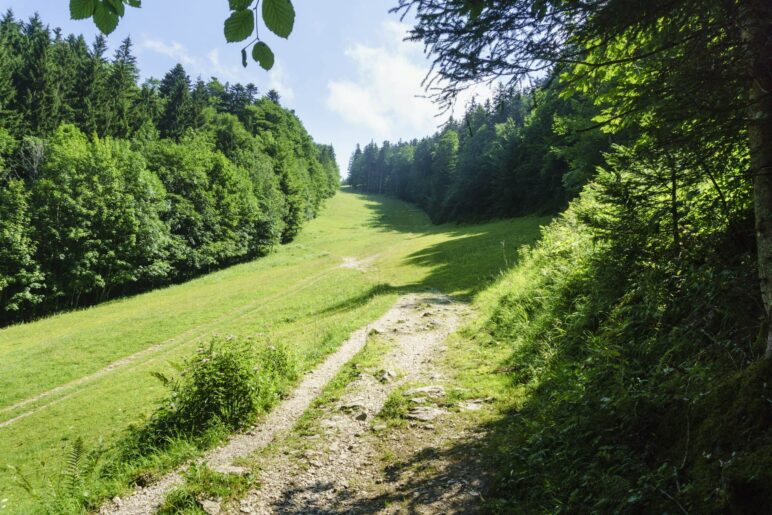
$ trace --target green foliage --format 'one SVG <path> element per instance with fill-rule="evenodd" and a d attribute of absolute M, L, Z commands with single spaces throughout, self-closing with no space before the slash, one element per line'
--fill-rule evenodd
<path fill-rule="evenodd" d="M 183 462 L 199 451 L 217 445 L 232 431 L 244 427 L 282 398 L 298 377 L 297 358 L 285 346 L 268 346 L 255 350 L 251 341 L 228 338 L 214 338 L 182 364 L 180 375 L 171 379 L 160 373 L 153 374 L 169 388 L 169 394 L 141 427 L 128 429 L 118 441 L 108 447 L 101 446 L 88 450 L 79 436 L 67 450 L 62 470 L 56 477 L 48 479 L 44 488 L 35 487 L 21 472 L 16 471 L 16 482 L 38 502 L 38 509 L 57 514 L 84 513 L 98 508 L 101 502 L 119 492 L 128 485 L 144 485 L 159 473 Z M 186 473 L 187 484 L 184 488 L 171 494 L 161 511 L 190 508 L 204 495 L 226 499 L 245 492 L 251 484 L 251 478 L 216 473 L 203 466 L 194 465 Z"/>
<path fill-rule="evenodd" d="M 94 11 L 95 5 L 95 0 L 70 0 L 70 14 L 71 18 L 76 20 L 85 19 L 91 17 Z"/>
<path fill-rule="evenodd" d="M 199 502 L 204 499 L 215 500 L 220 503 L 239 498 L 246 493 L 253 484 L 251 476 L 244 476 L 220 473 L 213 471 L 204 465 L 192 465 L 185 473 L 185 485 L 168 493 L 163 503 L 158 509 L 158 513 L 162 515 L 185 513 L 189 511 L 197 513 L 201 510 Z"/>
<path fill-rule="evenodd" d="M 263 18 L 267 27 L 277 35 L 283 38 L 288 38 L 292 31 L 294 26 L 295 16 L 295 10 L 290 0 L 263 0 L 262 9 Z"/>
<path fill-rule="evenodd" d="M 61 309 L 78 307 L 180 280 L 269 253 L 280 242 L 289 242 L 338 188 L 338 172 L 332 148 L 316 145 L 295 115 L 267 97 L 260 98 L 255 85 L 223 84 L 216 80 L 192 82 L 181 64 L 174 67 L 159 81 L 152 79 L 141 85 L 130 38 L 123 41 L 111 60 L 105 59 L 106 41 L 100 35 L 89 50 L 83 37 L 53 35 L 37 16 L 25 24 L 7 13 L 0 22 L 0 78 L 0 110 L 3 114 L 0 132 L 0 199 L 4 200 L 0 209 L 0 324 L 27 319 Z M 97 1 L 72 4 L 82 14 L 103 4 Z"/>
<path fill-rule="evenodd" d="M 270 70 L 273 66 L 275 58 L 273 53 L 271 49 L 263 42 L 259 42 L 253 46 L 252 52 L 252 56 L 254 60 L 260 64 L 265 70 Z"/>
<path fill-rule="evenodd" d="M 105 298 L 109 288 L 164 275 L 169 268 L 165 261 L 165 241 L 168 236 L 160 218 L 165 198 L 163 187 L 155 176 L 149 173 L 141 156 L 130 150 L 127 143 L 108 139 L 89 142 L 76 127 L 62 126 L 52 137 L 47 148 L 48 155 L 40 176 L 31 186 L 31 197 L 36 207 L 32 217 L 35 241 L 40 242 L 35 255 L 45 276 L 51 299 L 68 295 L 97 294 Z"/>
<path fill-rule="evenodd" d="M 597 130 L 584 130 L 593 126 L 592 118 L 599 110 L 586 98 L 581 96 L 567 100 L 559 96 L 565 87 L 556 80 L 525 93 L 500 88 L 495 99 L 482 105 L 471 103 L 460 122 L 452 120 L 437 134 L 420 140 L 393 144 L 387 141 L 380 148 L 374 143 L 356 149 L 350 160 L 348 183 L 363 191 L 391 194 L 417 204 L 426 211 L 435 222 L 475 220 L 540 212 L 552 213 L 564 208 L 567 203 L 595 173 L 595 167 L 603 163 L 603 154 L 614 143 L 629 142 L 630 135 L 624 130 L 610 137 Z"/>
<path fill-rule="evenodd" d="M 66 515 L 76 513 L 86 513 L 85 507 L 94 501 L 86 485 L 96 472 L 98 463 L 102 453 L 102 449 L 87 450 L 82 438 L 77 437 L 65 451 L 65 457 L 62 469 L 57 477 L 53 480 L 49 480 L 43 488 L 36 488 L 20 470 L 14 470 L 16 483 L 32 497 L 38 501 L 38 509 L 45 513 L 53 515 Z"/>
<path fill-rule="evenodd" d="M 479 330 L 513 347 L 510 367 L 513 382 L 525 388 L 525 400 L 518 407 L 518 416 L 506 420 L 498 445 L 493 506 L 504 512 L 514 508 L 528 512 L 627 512 L 631 511 L 746 512 L 771 503 L 766 485 L 769 481 L 770 411 L 761 400 L 769 397 L 769 387 L 759 379 L 768 372 L 768 364 L 757 362 L 764 344 L 756 339 L 762 313 L 757 300 L 757 279 L 753 271 L 753 246 L 748 185 L 734 188 L 740 193 L 725 212 L 714 207 L 721 199 L 709 178 L 679 184 L 677 199 L 677 237 L 674 243 L 672 198 L 666 187 L 657 192 L 658 174 L 670 177 L 667 161 L 652 160 L 644 148 L 620 148 L 608 159 L 612 163 L 545 232 L 539 244 L 524 252 L 520 263 L 483 301 L 489 318 Z M 722 181 L 740 181 L 741 159 L 734 172 L 725 174 Z"/>
<path fill-rule="evenodd" d="M 4 311 L 12 313 L 29 309 L 43 300 L 42 291 L 44 286 L 42 282 L 43 276 L 34 258 L 36 247 L 31 234 L 28 196 L 21 181 L 13 180 L 0 187 L 0 305 Z M 0 320 L 6 317 L 0 314 Z"/>
<path fill-rule="evenodd" d="M 266 70 L 270 70 L 273 66 L 275 58 L 273 52 L 268 45 L 257 36 L 257 7 L 252 8 L 253 0 L 229 0 L 229 6 L 232 12 L 224 23 L 224 34 L 227 42 L 238 42 L 246 40 L 255 34 L 255 39 L 241 50 L 243 67 L 247 67 L 247 50 L 252 44 L 252 58 Z M 288 38 L 294 28 L 295 12 L 291 0 L 262 0 L 262 18 L 267 28 L 272 32 L 282 38 Z"/>
<path fill-rule="evenodd" d="M 117 26 L 120 18 L 124 16 L 125 12 L 125 8 L 124 4 L 136 8 L 141 7 L 141 0 L 70 0 L 70 14 L 72 19 L 85 19 L 93 17 L 94 22 L 98 29 L 104 34 L 109 34 L 113 32 Z"/>
<path fill-rule="evenodd" d="M 179 377 L 168 382 L 170 390 L 169 395 L 143 427 L 137 430 L 134 436 L 135 440 L 126 450 L 133 453 L 141 453 L 148 449 L 161 447 L 172 438 L 183 438 L 200 437 L 213 429 L 220 428 L 230 431 L 243 428 L 254 420 L 255 416 L 270 409 L 281 397 L 287 388 L 297 377 L 296 359 L 285 346 L 269 346 L 256 355 L 249 342 L 230 338 L 215 338 L 206 346 L 199 348 L 195 356 L 186 361 Z"/>
<path fill-rule="evenodd" d="M 390 422 L 396 423 L 405 418 L 408 410 L 408 401 L 402 392 L 398 391 L 393 391 L 388 396 L 378 416 Z"/>
<path fill-rule="evenodd" d="M 247 49 L 253 44 L 252 56 L 264 69 L 269 70 L 273 67 L 274 59 L 273 53 L 265 42 L 261 41 L 257 34 L 256 16 L 257 8 L 252 6 L 255 0 L 227 0 L 231 13 L 224 22 L 223 29 L 226 42 L 241 42 L 255 34 L 255 40 L 241 50 L 243 67 L 247 67 Z M 92 18 L 96 26 L 103 34 L 108 35 L 114 31 L 125 12 L 124 4 L 137 8 L 141 7 L 141 0 L 69 0 L 70 15 L 72 19 L 77 20 Z M 280 38 L 288 38 L 294 28 L 295 10 L 291 0 L 262 0 L 262 17 L 266 27 Z"/>
<path fill-rule="evenodd" d="M 254 13 L 248 9 L 237 9 L 224 21 L 224 33 L 227 42 L 237 42 L 245 40 L 253 33 L 255 26 Z"/>

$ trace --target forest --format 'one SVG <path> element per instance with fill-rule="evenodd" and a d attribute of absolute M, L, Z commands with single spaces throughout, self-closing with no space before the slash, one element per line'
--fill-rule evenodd
<path fill-rule="evenodd" d="M 0 351 L 0 507 L 14 513 L 504 513 L 689 513 L 769 514 L 772 508 L 772 3 L 764 0 L 394 0 L 376 24 L 376 1 L 305 3 L 297 11 L 288 0 L 222 0 L 216 36 L 234 44 L 232 61 L 262 75 L 286 58 L 301 60 L 302 114 L 324 112 L 335 135 L 357 127 L 357 144 L 341 177 L 332 145 L 317 144 L 275 90 L 189 76 L 182 64 L 157 79 L 142 80 L 129 38 L 109 56 L 105 36 L 93 42 L 49 28 L 39 16 L 20 21 L 9 11 L 0 22 Z M 370 134 L 411 134 L 388 116 L 408 111 L 371 105 L 413 90 L 404 83 L 425 69 L 422 89 L 443 121 L 423 137 L 376 142 Z M 136 13 L 179 14 L 179 5 L 143 5 L 140 0 L 69 0 L 70 16 L 109 34 Z M 468 90 L 487 92 L 459 105 Z"/>
<path fill-rule="evenodd" d="M 533 213 L 557 213 L 565 208 L 569 200 L 578 194 L 614 145 L 630 144 L 633 137 L 629 130 L 612 133 L 591 130 L 597 111 L 586 95 L 565 99 L 560 95 L 566 88 L 558 80 L 525 90 L 500 86 L 492 98 L 480 103 L 473 99 L 460 120 L 450 119 L 436 135 L 408 142 L 383 142 L 380 148 L 374 141 L 356 149 L 350 160 L 347 183 L 360 191 L 388 194 L 421 206 L 436 223 L 520 216 Z"/>
<path fill-rule="evenodd" d="M 394 11 L 418 17 L 410 37 L 425 44 L 444 86 L 436 86 L 438 100 L 449 108 L 465 86 L 485 80 L 500 81 L 492 99 L 469 104 L 464 114 L 424 139 L 358 146 L 350 160 L 348 183 L 361 191 L 389 194 L 421 206 L 435 222 L 467 222 L 537 213 L 557 215 L 534 247 L 524 250 L 514 272 L 487 297 L 487 319 L 476 327 L 478 340 L 510 347 L 511 380 L 528 392 L 528 401 L 498 429 L 498 510 L 530 513 L 659 511 L 760 513 L 769 503 L 772 410 L 770 406 L 770 206 L 770 70 L 772 14 L 762 1 L 744 9 L 732 2 L 573 3 L 547 2 L 458 2 L 403 0 Z"/>
<path fill-rule="evenodd" d="M 141 82 L 130 38 L 122 42 L 111 57 L 106 55 L 106 39 L 100 35 L 89 45 L 82 36 L 68 35 L 49 28 L 39 16 L 18 21 L 10 10 L 0 20 L 0 213 L 0 325 L 28 319 L 63 309 L 71 309 L 179 281 L 268 253 L 278 244 L 292 240 L 306 221 L 315 217 L 324 200 L 338 190 L 339 174 L 332 147 L 315 143 L 294 113 L 282 107 L 276 91 L 261 95 L 254 85 L 220 83 L 216 78 L 193 80 L 179 64 L 160 79 Z"/>

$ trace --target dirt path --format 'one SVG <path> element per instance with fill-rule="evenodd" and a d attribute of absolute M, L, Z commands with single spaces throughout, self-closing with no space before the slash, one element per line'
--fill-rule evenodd
<path fill-rule="evenodd" d="M 239 502 L 226 507 L 228 513 L 292 513 L 349 513 L 398 512 L 403 508 L 416 513 L 472 512 L 478 500 L 477 472 L 473 466 L 461 473 L 456 469 L 446 474 L 435 474 L 430 480 L 418 479 L 415 472 L 384 467 L 383 456 L 401 458 L 400 454 L 421 454 L 425 448 L 439 449 L 446 442 L 467 436 L 464 429 L 451 424 L 444 428 L 451 415 L 442 406 L 447 393 L 442 385 L 443 373 L 437 364 L 445 349 L 444 341 L 459 326 L 468 309 L 441 294 L 404 297 L 397 307 L 400 316 L 395 324 L 387 325 L 380 336 L 389 341 L 390 349 L 377 366 L 360 374 L 335 401 L 323 407 L 317 421 L 321 433 L 307 436 L 300 442 L 288 440 L 257 460 L 260 472 L 256 481 L 260 486 Z M 390 428 L 377 416 L 395 389 L 409 401 L 408 423 L 401 428 Z M 465 457 L 446 456 L 432 462 L 432 472 L 463 461 Z"/>
<path fill-rule="evenodd" d="M 379 320 L 354 332 L 348 340 L 323 363 L 305 377 L 289 397 L 279 405 L 263 420 L 249 432 L 235 436 L 228 444 L 207 454 L 201 461 L 216 469 L 230 466 L 234 459 L 246 457 L 269 444 L 278 436 L 289 432 L 328 382 L 336 375 L 343 365 L 353 358 L 364 346 L 371 331 L 382 333 L 407 331 L 404 346 L 411 356 L 404 364 L 420 368 L 420 360 L 425 350 L 438 342 L 455 327 L 456 316 L 449 317 L 447 325 L 428 332 L 418 332 L 419 328 L 433 323 L 422 318 L 421 306 L 427 303 L 441 303 L 446 310 L 455 310 L 446 297 L 427 294 L 423 295 L 412 294 L 403 297 Z M 160 506 L 166 493 L 184 481 L 179 470 L 165 476 L 149 487 L 139 489 L 132 495 L 124 499 L 117 499 L 102 508 L 99 513 L 106 514 L 136 515 L 151 513 Z M 383 395 L 378 395 L 367 401 L 369 412 L 375 413 L 383 402 Z"/>

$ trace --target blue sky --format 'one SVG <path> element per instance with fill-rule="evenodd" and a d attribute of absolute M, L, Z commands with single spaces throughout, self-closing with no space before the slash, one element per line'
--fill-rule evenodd
<path fill-rule="evenodd" d="M 402 42 L 407 26 L 387 11 L 396 4 L 396 0 L 294 0 L 297 16 L 294 32 L 287 41 L 270 34 L 265 38 L 277 56 L 275 68 L 267 73 L 253 63 L 245 69 L 240 65 L 240 44 L 226 44 L 222 32 L 222 22 L 228 16 L 227 0 L 144 0 L 142 9 L 130 9 L 108 41 L 112 51 L 127 35 L 132 37 L 143 78 L 160 77 L 179 61 L 193 78 L 215 76 L 224 81 L 256 84 L 263 93 L 275 88 L 281 94 L 284 105 L 294 109 L 317 142 L 334 144 L 343 175 L 350 155 L 358 142 L 409 139 L 431 134 L 443 120 L 436 117 L 439 109 L 424 97 L 420 84 L 429 66 L 420 44 Z M 12 8 L 17 17 L 26 18 L 37 11 L 51 27 L 61 27 L 65 33 L 82 33 L 91 41 L 97 32 L 90 20 L 74 21 L 69 19 L 68 0 L 0 0 L 2 11 Z"/>

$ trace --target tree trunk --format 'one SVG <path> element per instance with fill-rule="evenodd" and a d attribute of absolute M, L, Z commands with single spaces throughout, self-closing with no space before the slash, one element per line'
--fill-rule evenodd
<path fill-rule="evenodd" d="M 762 300 L 766 315 L 767 335 L 765 357 L 772 360 L 772 3 L 767 0 L 749 0 L 743 12 L 744 20 L 743 38 L 747 49 L 750 68 L 749 115 L 748 133 L 754 196 L 756 237 L 757 241 L 759 274 Z"/>
<path fill-rule="evenodd" d="M 677 169 L 673 159 L 669 159 L 670 171 L 671 175 L 670 179 L 671 183 L 671 204 L 672 230 L 674 255 L 677 256 L 680 254 L 680 240 L 679 221 L 677 189 Z"/>

